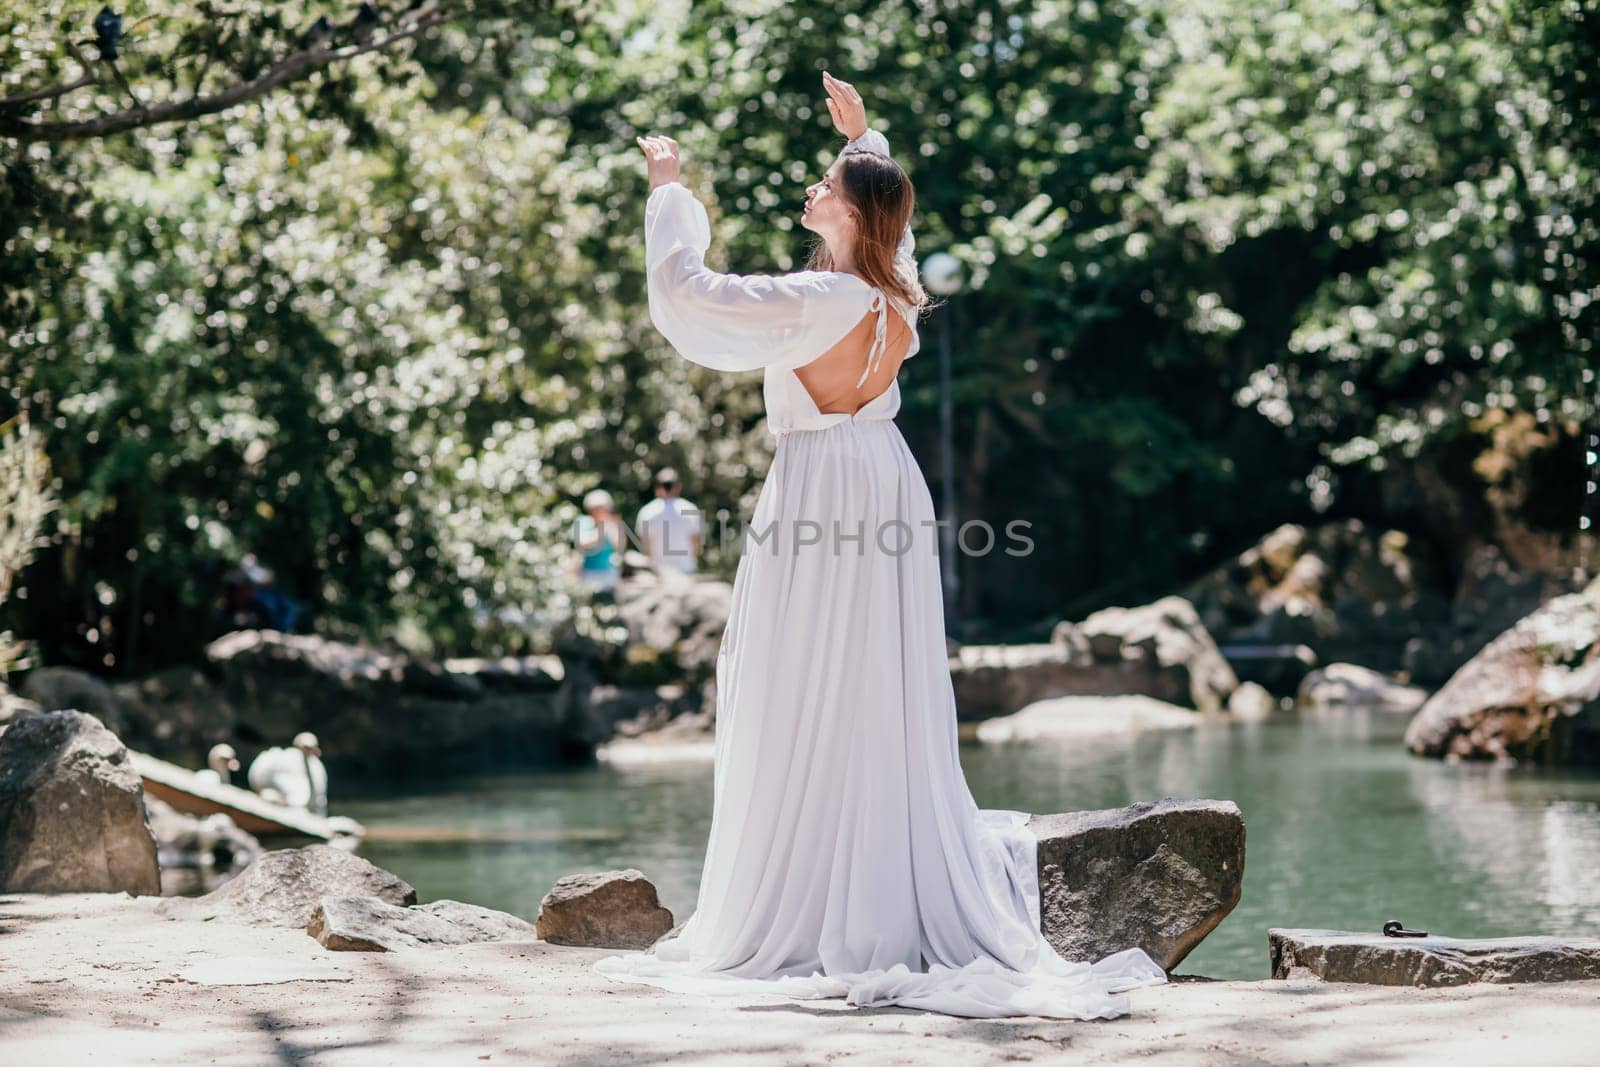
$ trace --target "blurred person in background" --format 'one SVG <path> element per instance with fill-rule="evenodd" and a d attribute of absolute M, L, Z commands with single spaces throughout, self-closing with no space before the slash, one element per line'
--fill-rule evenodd
<path fill-rule="evenodd" d="M 620 578 L 623 543 L 622 523 L 615 510 L 613 498 L 605 489 L 596 488 L 584 496 L 583 503 L 585 514 L 578 518 L 576 530 L 576 544 L 580 554 L 578 577 L 593 593 L 612 594 Z"/>
<path fill-rule="evenodd" d="M 681 496 L 681 483 L 674 467 L 664 467 L 657 473 L 654 486 L 655 499 L 640 509 L 636 521 L 636 533 L 644 541 L 651 563 L 658 568 L 675 570 L 686 575 L 695 574 L 702 543 L 703 522 L 698 506 Z"/>

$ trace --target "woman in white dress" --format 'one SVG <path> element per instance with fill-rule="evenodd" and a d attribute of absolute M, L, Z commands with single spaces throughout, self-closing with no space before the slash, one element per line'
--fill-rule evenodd
<path fill-rule="evenodd" d="M 1126 990 L 1167 980 L 1161 968 L 1136 946 L 1093 963 L 1064 961 L 1041 934 L 1035 841 L 1024 812 L 978 809 L 959 764 L 954 696 L 946 653 L 935 515 L 926 481 L 893 419 L 900 405 L 898 365 L 919 350 L 915 316 L 927 301 L 917 279 L 911 231 L 913 188 L 880 134 L 868 128 L 859 92 L 825 73 L 830 114 L 849 144 L 820 181 L 809 187 L 802 223 L 824 240 L 808 270 L 777 276 L 716 273 L 702 262 L 711 238 L 706 210 L 679 178 L 677 145 L 670 137 L 641 137 L 652 185 L 646 208 L 647 289 L 652 320 L 684 359 L 724 372 L 763 370 L 767 421 L 778 442 L 737 566 L 730 614 L 718 657 L 712 825 L 694 913 L 678 933 L 646 952 L 605 957 L 594 968 L 609 977 L 678 991 L 844 999 L 857 1006 L 896 1004 L 970 1017 L 1029 1015 L 1090 1019 L 1127 1014 Z"/>

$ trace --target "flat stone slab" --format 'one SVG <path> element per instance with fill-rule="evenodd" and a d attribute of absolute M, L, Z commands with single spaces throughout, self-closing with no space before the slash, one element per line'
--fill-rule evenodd
<path fill-rule="evenodd" d="M 351 982 L 356 976 L 334 964 L 313 959 L 287 959 L 259 956 L 241 956 L 202 960 L 183 969 L 176 976 L 178 981 L 207 986 L 250 986 L 273 985 L 298 982 Z"/>
<path fill-rule="evenodd" d="M 1600 938 L 1531 936 L 1490 939 L 1460 939 L 1441 936 L 1415 937 L 1389 937 L 1382 934 L 1326 930 L 1273 928 L 1268 931 L 1273 979 L 1313 976 L 1332 982 L 1438 987 L 1480 982 L 1500 983 L 1555 982 L 1600 979 Z"/>
<path fill-rule="evenodd" d="M 486 941 L 536 940 L 535 926 L 512 915 L 447 899 L 424 906 L 401 907 L 373 897 L 324 897 L 319 903 L 306 931 L 328 949 L 338 951 L 391 951 L 467 944 Z"/>

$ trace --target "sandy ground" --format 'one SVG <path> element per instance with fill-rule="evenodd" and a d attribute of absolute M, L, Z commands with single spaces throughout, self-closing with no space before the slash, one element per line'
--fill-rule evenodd
<path fill-rule="evenodd" d="M 1600 981 L 1424 990 L 1289 981 L 1227 982 L 1189 979 L 1131 992 L 1132 1014 L 1119 1019 L 1082 1022 L 1038 1019 L 967 1020 L 896 1008 L 858 1010 L 841 1002 L 722 997 L 699 1000 L 646 987 L 617 985 L 587 970 L 603 952 L 529 941 L 396 954 L 330 953 L 301 931 L 168 921 L 154 915 L 155 897 L 0 895 L 0 1062 L 6 1065 L 262 1063 L 364 1064 L 513 1062 L 589 1065 L 673 1063 L 799 1063 L 972 1064 L 1018 1062 L 1201 1064 L 1600 1064 Z"/>

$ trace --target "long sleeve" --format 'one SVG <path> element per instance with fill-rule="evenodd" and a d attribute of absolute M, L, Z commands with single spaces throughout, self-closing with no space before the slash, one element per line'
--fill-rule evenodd
<path fill-rule="evenodd" d="M 833 272 L 805 271 L 782 275 L 717 273 L 707 268 L 702 260 L 712 238 L 706 209 L 689 189 L 676 181 L 654 188 L 647 201 L 645 227 L 648 302 L 652 321 L 683 358 L 711 369 L 733 372 L 776 366 L 798 367 L 818 356 L 867 311 L 872 290 L 850 276 Z"/>
<path fill-rule="evenodd" d="M 915 257 L 915 243 L 912 227 L 909 220 L 899 240 L 896 252 L 896 261 L 897 269 L 909 271 L 912 279 L 917 278 L 918 268 Z M 886 138 L 882 133 L 869 127 L 858 137 L 847 142 L 846 147 L 860 148 L 893 158 Z"/>

